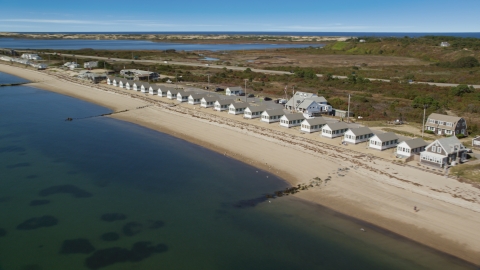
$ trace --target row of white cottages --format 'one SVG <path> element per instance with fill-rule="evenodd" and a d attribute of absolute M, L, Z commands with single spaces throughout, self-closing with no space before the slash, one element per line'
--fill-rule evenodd
<path fill-rule="evenodd" d="M 415 155 L 421 155 L 421 163 L 442 167 L 454 160 L 457 156 L 463 160 L 465 156 L 464 152 L 465 148 L 460 142 L 454 141 L 456 137 L 440 139 L 430 144 L 428 144 L 420 138 L 410 139 L 399 143 L 399 138 L 395 133 L 389 132 L 375 135 L 368 127 L 349 128 L 344 122 L 327 123 L 323 117 L 318 117 L 307 119 L 306 120 L 303 113 L 287 113 L 282 109 L 268 109 L 264 106 L 256 104 L 251 104 L 244 102 L 236 102 L 232 99 L 223 99 L 217 96 L 212 96 L 204 93 L 186 92 L 181 89 L 121 79 L 117 81 L 110 81 L 107 77 L 107 83 L 128 89 L 156 95 L 181 102 L 187 102 L 193 105 L 200 104 L 201 107 L 208 108 L 212 108 L 217 111 L 228 111 L 229 114 L 238 115 L 243 115 L 244 118 L 251 119 L 260 118 L 260 122 L 271 123 L 279 122 L 280 126 L 288 128 L 300 126 L 301 132 L 309 133 L 320 132 L 321 137 L 332 138 L 342 137 L 345 143 L 355 144 L 366 142 L 371 149 L 384 150 L 396 147 L 396 152 L 397 156 L 408 157 Z M 439 151 L 439 145 L 450 145 L 442 148 L 442 152 Z M 462 150 L 462 153 L 453 153 L 458 150 Z"/>

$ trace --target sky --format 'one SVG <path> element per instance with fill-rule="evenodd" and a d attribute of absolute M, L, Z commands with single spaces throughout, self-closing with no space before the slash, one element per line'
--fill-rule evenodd
<path fill-rule="evenodd" d="M 63 0 L 45 1 L 34 0 L 28 1 L 16 0 L 14 1 L 2 1 L 0 8 L 0 32 L 130 32 L 233 31 L 256 32 L 480 32 L 480 0 L 399 0 L 395 1 L 363 0 L 344 0 L 340 1 L 308 0 L 299 1 L 287 0 L 258 0 L 228 1 L 211 0 L 153 1 L 149 0 L 133 1 L 90 0 L 76 1 Z"/>

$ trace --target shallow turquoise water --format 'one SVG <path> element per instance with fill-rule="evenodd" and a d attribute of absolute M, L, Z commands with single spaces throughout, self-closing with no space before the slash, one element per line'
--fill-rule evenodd
<path fill-rule="evenodd" d="M 6 235 L 0 238 L 0 269 L 89 269 L 85 260 L 100 250 L 115 247 L 131 250 L 133 245 L 141 241 L 150 241 L 153 245 L 164 244 L 169 248 L 166 252 L 152 253 L 142 259 L 115 263 L 99 269 L 475 269 L 474 266 L 348 218 L 322 207 L 309 204 L 291 197 L 285 197 L 258 204 L 254 207 L 239 207 L 238 201 L 264 197 L 263 194 L 288 187 L 285 182 L 265 172 L 176 138 L 132 124 L 104 117 L 91 118 L 69 122 L 63 121 L 68 117 L 77 118 L 108 113 L 107 109 L 68 97 L 24 86 L 0 88 L 0 229 L 6 230 Z M 95 250 L 87 253 L 60 254 L 63 241 L 79 238 L 87 239 Z M 29 230 L 18 229 L 19 225 L 32 217 L 53 216 L 59 221 L 56 225 Z M 70 185 L 89 193 L 90 197 L 75 197 L 75 193 L 58 193 L 45 195 L 45 188 Z M 127 219 L 107 222 L 100 217 L 107 213 L 123 213 Z M 119 235 L 118 241 L 102 241 L 101 234 L 113 231 Z M 130 236 L 124 226 L 135 221 L 134 234 Z M 46 204 L 31 206 L 32 200 L 49 200 Z M 0 84 L 12 80 L 10 76 L 0 75 Z M 367 228 L 367 233 L 359 232 L 360 227 Z M 165 224 L 157 229 L 152 224 Z"/>

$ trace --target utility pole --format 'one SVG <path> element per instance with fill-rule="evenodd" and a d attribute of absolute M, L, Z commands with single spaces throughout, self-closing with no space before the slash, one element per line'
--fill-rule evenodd
<path fill-rule="evenodd" d="M 349 114 L 350 110 L 350 93 L 348 96 L 348 102 L 347 117 L 347 122 L 350 123 L 349 120 L 350 112 Z"/>
<path fill-rule="evenodd" d="M 245 102 L 247 102 L 247 79 L 244 79 L 245 83 Z"/>
<path fill-rule="evenodd" d="M 209 78 L 210 74 L 207 74 L 208 82 L 208 86 L 207 87 L 209 91 L 210 89 L 210 83 Z"/>
<path fill-rule="evenodd" d="M 424 111 L 423 115 L 422 130 L 422 139 L 424 136 L 425 124 L 425 120 L 426 108 L 429 106 L 426 104 L 423 105 Z"/>

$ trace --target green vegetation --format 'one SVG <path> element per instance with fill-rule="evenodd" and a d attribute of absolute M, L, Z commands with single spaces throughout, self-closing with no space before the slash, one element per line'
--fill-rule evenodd
<path fill-rule="evenodd" d="M 472 165 L 464 164 L 460 164 L 462 165 L 458 165 L 451 168 L 450 171 L 451 174 L 461 178 L 464 179 L 471 180 L 469 181 L 480 183 L 480 164 Z"/>
<path fill-rule="evenodd" d="M 344 50 L 349 44 L 350 43 L 344 42 L 338 41 L 340 42 L 337 42 L 331 45 L 331 50 Z"/>

